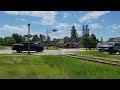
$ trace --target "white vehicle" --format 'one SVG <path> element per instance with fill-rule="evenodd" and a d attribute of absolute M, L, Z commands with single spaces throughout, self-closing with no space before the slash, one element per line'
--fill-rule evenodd
<path fill-rule="evenodd" d="M 107 43 L 103 43 L 103 44 L 98 46 L 98 50 L 101 51 L 109 52 L 109 54 L 112 54 L 118 52 L 120 53 L 120 43 L 118 42 L 105 42 Z"/>

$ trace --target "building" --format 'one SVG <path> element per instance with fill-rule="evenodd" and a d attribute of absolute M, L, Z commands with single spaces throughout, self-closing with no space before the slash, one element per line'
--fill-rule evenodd
<path fill-rule="evenodd" d="M 75 28 L 74 24 L 72 27 L 71 33 L 71 37 L 66 37 L 64 38 L 64 42 L 63 47 L 66 48 L 79 48 L 80 46 L 80 45 L 77 41 L 78 35 L 76 31 L 77 31 Z"/>
<path fill-rule="evenodd" d="M 110 39 L 106 42 L 120 42 L 120 37 L 116 37 L 112 38 L 108 38 Z"/>
<path fill-rule="evenodd" d="M 77 41 L 76 38 L 70 37 L 71 38 L 65 37 L 64 40 L 64 48 L 76 48 L 80 47 L 80 45 Z"/>
<path fill-rule="evenodd" d="M 101 46 L 103 42 L 103 38 L 101 37 L 100 42 Z"/>
<path fill-rule="evenodd" d="M 83 23 L 82 33 L 83 35 L 88 34 L 89 36 L 89 32 L 88 25 L 83 26 L 85 25 Z"/>

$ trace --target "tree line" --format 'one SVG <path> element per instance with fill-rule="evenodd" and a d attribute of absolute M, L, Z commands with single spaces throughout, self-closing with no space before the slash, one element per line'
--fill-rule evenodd
<path fill-rule="evenodd" d="M 71 31 L 71 36 L 72 38 L 76 38 L 77 42 L 81 44 L 81 47 L 83 47 L 87 49 L 87 48 L 91 49 L 92 48 L 96 48 L 96 47 L 99 42 L 100 41 L 96 38 L 95 34 L 90 34 L 92 35 L 86 34 L 84 34 L 80 37 L 78 37 L 78 35 L 75 29 L 75 28 L 74 24 Z M 87 28 L 87 27 L 86 26 L 86 28 Z"/>
<path fill-rule="evenodd" d="M 99 41 L 94 34 L 88 35 L 90 34 L 86 34 L 80 37 L 78 37 L 77 33 L 72 33 L 75 35 L 70 35 L 75 37 L 73 38 L 76 38 L 78 43 L 80 43 L 82 47 L 92 49 L 90 48 L 95 48 L 97 44 L 98 42 L 99 44 Z M 14 33 L 10 36 L 4 37 L 5 38 L 0 37 L 0 45 L 7 46 L 11 46 L 13 44 L 18 43 L 16 44 L 21 44 L 25 42 L 26 40 L 25 41 L 26 37 L 21 35 L 20 35 L 16 33 Z M 32 38 L 30 40 L 31 42 L 35 42 L 40 40 L 44 41 L 43 40 L 45 41 L 46 40 L 46 36 L 41 34 L 39 35 L 35 34 L 37 35 L 32 35 Z M 54 38 L 53 41 L 58 42 L 62 39 L 58 39 Z M 50 41 L 50 37 L 48 35 L 47 40 Z"/>
<path fill-rule="evenodd" d="M 5 46 L 11 46 L 13 44 L 18 43 L 16 44 L 21 44 L 25 42 L 27 37 L 16 33 L 14 33 L 10 36 L 7 36 L 3 38 L 1 36 L 0 39 L 0 45 Z M 39 40 L 44 40 L 47 38 L 45 36 L 41 34 L 39 35 L 35 34 L 37 35 L 32 35 L 32 38 L 30 40 L 31 42 L 35 42 Z"/>

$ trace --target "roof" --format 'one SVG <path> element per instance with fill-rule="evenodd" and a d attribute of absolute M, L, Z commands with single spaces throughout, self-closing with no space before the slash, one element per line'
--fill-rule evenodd
<path fill-rule="evenodd" d="M 120 42 L 120 37 L 113 37 L 115 38 L 111 38 L 107 41 L 110 42 Z"/>

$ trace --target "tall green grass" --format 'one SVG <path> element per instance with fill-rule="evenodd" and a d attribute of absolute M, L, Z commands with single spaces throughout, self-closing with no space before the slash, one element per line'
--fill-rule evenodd
<path fill-rule="evenodd" d="M 119 79 L 120 77 L 120 67 L 116 66 L 113 66 L 101 64 L 98 63 L 85 61 L 79 60 L 72 58 L 64 56 L 53 56 L 49 55 L 43 56 L 28 55 L 24 56 L 10 56 L 0 55 L 0 78 L 7 79 Z"/>

